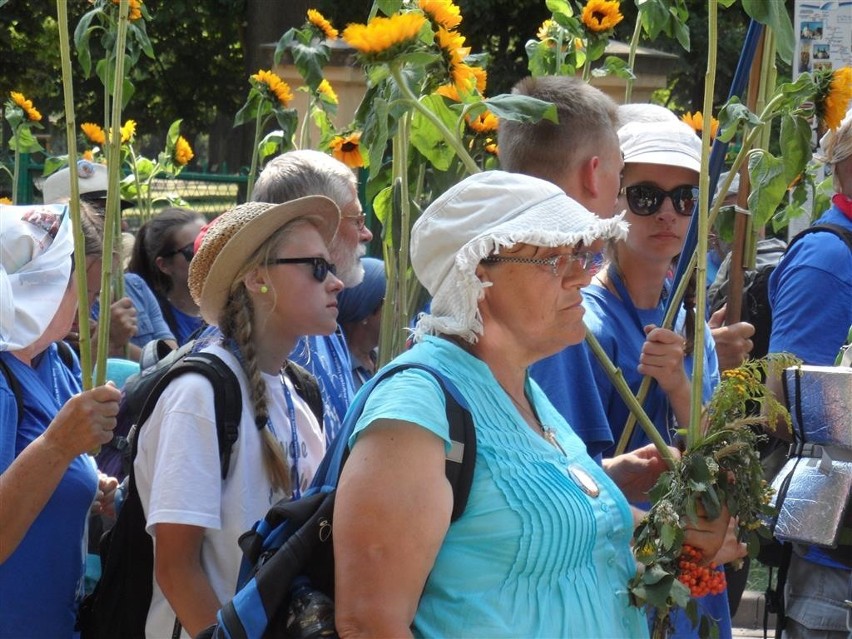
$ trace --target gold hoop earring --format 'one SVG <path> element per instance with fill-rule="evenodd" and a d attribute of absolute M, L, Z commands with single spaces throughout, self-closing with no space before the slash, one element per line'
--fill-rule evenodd
<path fill-rule="evenodd" d="M 268 286 L 264 284 L 265 285 L 261 285 L 260 289 L 260 293 L 265 294 L 269 292 L 269 290 Z"/>

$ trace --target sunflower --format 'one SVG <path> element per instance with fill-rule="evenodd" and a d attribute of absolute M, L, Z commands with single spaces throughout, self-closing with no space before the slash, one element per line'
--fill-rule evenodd
<path fill-rule="evenodd" d="M 471 72 L 475 79 L 476 83 L 476 88 L 479 93 L 484 95 L 485 93 L 487 82 L 487 71 L 481 67 L 471 66 L 470 68 Z"/>
<path fill-rule="evenodd" d="M 497 130 L 499 121 L 498 117 L 488 110 L 485 110 L 476 117 L 467 119 L 468 124 L 476 133 L 489 133 Z"/>
<path fill-rule="evenodd" d="M 454 102 L 462 102 L 461 98 L 454 84 L 446 84 L 441 86 L 436 89 L 436 93 L 441 96 L 445 97 Z"/>
<path fill-rule="evenodd" d="M 0 205 L 12 205 L 12 201 L 10 198 L 6 197 L 0 197 Z"/>
<path fill-rule="evenodd" d="M 486 144 L 484 148 L 486 152 L 499 157 L 499 149 L 497 143 L 492 142 Z"/>
<path fill-rule="evenodd" d="M 35 122 L 42 120 L 42 114 L 35 108 L 30 100 L 25 98 L 25 96 L 21 93 L 12 91 L 10 94 L 12 101 L 23 110 L 28 120 Z"/>
<path fill-rule="evenodd" d="M 141 10 L 142 2 L 139 0 L 129 0 L 129 10 L 128 19 L 131 21 L 135 21 L 141 18 L 142 14 Z M 121 0 L 113 0 L 113 4 L 119 5 Z"/>
<path fill-rule="evenodd" d="M 544 41 L 551 37 L 551 31 L 559 26 L 551 19 L 546 19 L 539 28 L 537 32 L 537 37 L 540 41 Z"/>
<path fill-rule="evenodd" d="M 323 79 L 317 88 L 317 92 L 324 101 L 337 105 L 338 103 L 338 97 L 327 79 Z"/>
<path fill-rule="evenodd" d="M 436 36 L 437 44 L 442 50 L 452 83 L 459 93 L 469 93 L 477 84 L 477 76 L 472 67 L 466 64 L 464 60 L 470 54 L 470 47 L 464 47 L 465 37 L 457 32 L 439 27 Z"/>
<path fill-rule="evenodd" d="M 257 87 L 262 90 L 265 86 L 267 93 L 273 94 L 282 107 L 286 107 L 294 97 L 288 84 L 271 71 L 260 70 L 250 77 L 263 87 Z"/>
<path fill-rule="evenodd" d="M 696 111 L 694 114 L 690 112 L 685 113 L 681 118 L 681 120 L 690 126 L 700 136 L 702 135 L 704 128 L 704 119 L 703 115 L 700 111 Z M 711 141 L 714 140 L 717 134 L 719 126 L 719 121 L 711 115 L 711 124 L 710 137 Z"/>
<path fill-rule="evenodd" d="M 410 12 L 393 15 L 389 17 L 375 17 L 365 25 L 356 23 L 348 25 L 343 33 L 343 39 L 360 53 L 375 60 L 394 57 L 395 50 L 402 47 L 417 38 L 426 21 L 426 17 L 419 13 Z"/>
<path fill-rule="evenodd" d="M 623 20 L 623 16 L 620 12 L 619 7 L 619 2 L 616 0 L 589 0 L 583 9 L 581 19 L 583 23 L 590 32 L 599 33 L 610 31 L 619 23 Z"/>
<path fill-rule="evenodd" d="M 357 131 L 347 135 L 340 135 L 332 139 L 329 146 L 332 151 L 333 157 L 342 162 L 351 168 L 359 168 L 364 166 L 364 160 L 360 148 L 361 131 Z"/>
<path fill-rule="evenodd" d="M 98 124 L 92 123 L 84 123 L 80 125 L 83 132 L 89 141 L 93 144 L 101 145 L 101 146 L 105 145 L 105 132 Z"/>
<path fill-rule="evenodd" d="M 823 73 L 818 71 L 817 79 L 818 91 L 817 90 L 816 109 L 817 115 L 827 128 L 833 130 L 837 129 L 846 113 L 852 99 L 852 67 L 847 66 Z"/>
<path fill-rule="evenodd" d="M 325 18 L 319 11 L 312 9 L 308 9 L 307 14 L 307 18 L 310 24 L 323 34 L 325 38 L 333 40 L 338 38 L 339 33 L 338 30 L 333 27 L 330 21 Z"/>
<path fill-rule="evenodd" d="M 462 19 L 460 13 L 460 9 L 450 0 L 419 0 L 419 7 L 430 19 L 436 26 L 451 29 L 457 28 Z"/>
<path fill-rule="evenodd" d="M 125 123 L 120 129 L 121 133 L 121 142 L 122 144 L 132 140 L 134 138 L 136 130 L 136 123 L 133 119 L 128 119 Z"/>
<path fill-rule="evenodd" d="M 190 162 L 194 156 L 194 154 L 187 140 L 182 136 L 178 136 L 175 145 L 173 156 L 175 163 L 180 166 L 184 166 Z"/>
<path fill-rule="evenodd" d="M 94 161 L 94 155 L 92 151 L 90 150 L 85 150 L 82 154 L 82 159 L 86 160 L 90 162 Z"/>

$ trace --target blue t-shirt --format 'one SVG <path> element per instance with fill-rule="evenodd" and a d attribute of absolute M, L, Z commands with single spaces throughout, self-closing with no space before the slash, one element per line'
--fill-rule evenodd
<path fill-rule="evenodd" d="M 550 401 L 574 431 L 584 442 L 590 455 L 597 458 L 614 444 L 608 420 L 598 392 L 590 359 L 593 355 L 583 341 L 530 366 L 530 374 L 544 391 Z"/>
<path fill-rule="evenodd" d="M 595 336 L 610 359 L 621 371 L 634 394 L 638 391 L 643 377 L 637 370 L 639 359 L 646 337 L 642 329 L 619 298 L 608 290 L 597 286 L 590 286 L 583 289 L 586 325 Z M 590 356 L 596 384 L 615 443 L 622 433 L 630 411 L 594 356 Z M 674 431 L 677 427 L 667 397 L 655 384 L 645 403 L 645 408 L 651 420 L 667 442 L 671 442 Z M 708 401 L 720 378 L 714 342 L 709 327 L 705 328 L 705 339 L 703 384 L 703 402 Z M 654 324 L 658 326 L 662 324 L 664 309 L 662 302 L 656 309 L 636 309 L 639 319 L 643 325 Z M 637 423 L 627 450 L 633 450 L 651 442 Z M 681 308 L 675 322 L 675 331 L 681 332 L 685 319 L 685 312 Z M 694 358 L 690 355 L 684 359 L 685 372 L 691 377 Z M 605 457 L 612 456 L 615 447 L 611 446 L 604 453 Z"/>
<path fill-rule="evenodd" d="M 638 391 L 643 376 L 637 370 L 640 355 L 646 336 L 623 301 L 606 289 L 595 286 L 583 288 L 584 304 L 587 311 L 585 321 L 588 328 L 595 335 L 612 362 L 620 369 L 634 394 Z M 592 356 L 595 381 L 607 415 L 614 441 L 617 442 L 623 431 L 629 410 L 597 361 Z M 671 442 L 676 426 L 672 412 L 664 392 L 655 384 L 644 405 L 651 420 L 667 442 Z M 706 596 L 697 600 L 700 614 L 708 616 L 717 621 L 720 639 L 731 638 L 731 617 L 726 593 Z M 705 327 L 705 340 L 703 384 L 703 401 L 708 402 L 720 378 L 714 342 L 709 327 Z M 678 609 L 672 615 L 675 637 L 697 637 L 697 631 L 682 610 Z M 664 315 L 663 303 L 656 309 L 636 309 L 639 319 L 643 325 L 661 325 Z M 651 442 L 637 422 L 627 450 L 633 450 Z M 681 331 L 685 320 L 685 312 L 681 308 L 675 323 L 675 331 Z M 691 377 L 694 358 L 690 355 L 683 360 L 687 375 Z M 614 445 L 603 454 L 608 457 L 614 453 Z M 646 509 L 648 504 L 635 504 Z"/>
<path fill-rule="evenodd" d="M 422 362 L 438 370 L 457 388 L 469 405 L 476 426 L 477 450 L 473 482 L 465 513 L 449 527 L 424 588 L 412 628 L 417 637 L 643 637 L 649 634 L 643 613 L 628 603 L 627 584 L 636 571 L 629 545 L 632 532 L 632 516 L 623 495 L 587 453 L 584 445 L 560 416 L 534 381 L 528 380 L 527 392 L 543 423 L 553 429 L 562 451 L 532 432 L 485 364 L 446 339 L 428 337 L 392 362 Z M 435 378 L 424 370 L 408 369 L 380 382 L 368 398 L 349 445 L 356 448 L 359 434 L 377 419 L 405 420 L 422 426 L 450 445 L 444 395 Z M 596 498 L 582 491 L 577 476 L 586 475 L 601 491 Z"/>
<path fill-rule="evenodd" d="M 806 364 L 831 366 L 852 324 L 852 253 L 841 238 L 829 232 L 818 232 L 803 237 L 790 248 L 770 276 L 768 293 L 772 312 L 772 329 L 769 346 L 769 353 L 789 352 L 802 359 Z M 815 547 L 810 547 L 805 558 L 819 564 L 849 571 L 851 562 L 842 563 L 832 559 Z M 832 223 L 852 231 L 852 222 L 836 206 L 832 206 L 815 224 Z"/>
<path fill-rule="evenodd" d="M 309 336 L 301 338 L 288 358 L 309 370 L 317 379 L 323 402 L 323 425 L 327 443 L 331 442 L 339 431 L 347 410 L 355 394 L 349 350 L 342 332 L 339 327 L 334 333 L 327 336 Z"/>
<path fill-rule="evenodd" d="M 157 339 L 176 339 L 165 320 L 156 298 L 144 280 L 138 275 L 134 273 L 124 273 L 125 294 L 131 301 L 137 312 L 137 334 L 129 341 L 142 349 L 148 342 Z M 92 319 L 97 320 L 99 316 L 99 302 L 97 299 L 90 310 Z"/>
<path fill-rule="evenodd" d="M 202 317 L 189 315 L 179 309 L 166 300 L 164 303 L 169 305 L 169 309 L 173 318 L 173 330 L 178 346 L 183 346 L 189 339 L 202 325 L 204 321 Z"/>
<path fill-rule="evenodd" d="M 95 496 L 98 482 L 94 464 L 87 455 L 81 455 L 72 462 L 48 501 L 10 557 L 0 565 L 0 637 L 73 637 L 78 598 L 82 594 L 85 556 L 84 533 L 89 510 Z M 9 367 L 22 389 L 24 413 L 19 427 L 14 397 L 4 375 L 0 375 L 0 471 L 4 472 L 23 450 L 44 432 L 63 404 L 71 395 L 81 390 L 73 372 L 60 361 L 55 345 L 50 345 L 32 369 L 7 352 L 0 352 L 0 356 Z"/>

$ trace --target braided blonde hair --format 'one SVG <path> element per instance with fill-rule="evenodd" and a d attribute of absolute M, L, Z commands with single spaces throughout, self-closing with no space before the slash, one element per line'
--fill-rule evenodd
<path fill-rule="evenodd" d="M 321 229 L 322 219 L 314 216 L 303 216 L 284 225 L 260 246 L 237 273 L 232 282 L 227 301 L 221 316 L 220 327 L 224 336 L 235 341 L 240 350 L 243 369 L 248 379 L 251 399 L 254 409 L 256 425 L 261 434 L 264 466 L 273 488 L 288 494 L 292 491 L 293 484 L 286 452 L 267 426 L 269 415 L 266 396 L 267 387 L 257 363 L 257 356 L 254 342 L 255 316 L 254 305 L 244 283 L 244 276 L 251 270 L 267 263 L 272 255 L 282 246 L 296 227 L 307 223 Z"/>

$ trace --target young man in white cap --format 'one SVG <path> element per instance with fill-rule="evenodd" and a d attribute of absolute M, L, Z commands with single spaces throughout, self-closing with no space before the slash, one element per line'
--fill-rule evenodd
<path fill-rule="evenodd" d="M 126 296 L 111 303 L 110 340 L 110 356 L 138 361 L 143 347 L 149 340 L 162 339 L 176 348 L 176 342 L 150 289 L 142 278 L 134 274 L 124 274 Z M 105 209 L 108 183 L 106 166 L 81 159 L 77 164 L 80 202 L 88 205 L 95 215 L 102 217 Z M 45 203 L 66 202 L 70 197 L 70 170 L 66 167 L 50 175 L 44 182 L 42 190 Z M 98 313 L 97 301 L 92 309 L 92 324 L 89 329 L 94 330 Z M 76 335 L 71 333 L 68 341 L 74 342 Z"/>

